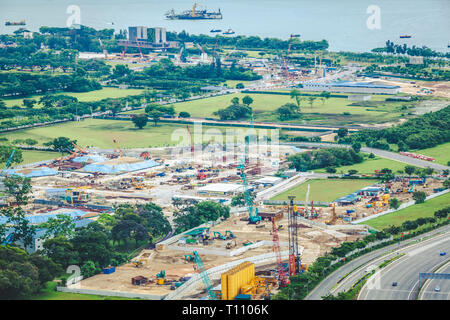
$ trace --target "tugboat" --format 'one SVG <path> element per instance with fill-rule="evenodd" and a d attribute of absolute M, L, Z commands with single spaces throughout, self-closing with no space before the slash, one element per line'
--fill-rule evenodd
<path fill-rule="evenodd" d="M 228 31 L 223 32 L 224 35 L 228 35 L 235 34 L 235 32 L 231 29 L 226 30 Z"/>
<path fill-rule="evenodd" d="M 25 20 L 17 21 L 11 21 L 7 20 L 6 22 L 5 20 L 5 26 L 13 26 L 26 25 L 26 24 Z"/>
<path fill-rule="evenodd" d="M 410 38 L 413 36 L 409 35 L 401 35 L 400 38 Z"/>
<path fill-rule="evenodd" d="M 195 3 L 192 8 L 192 10 L 187 10 L 179 14 L 175 13 L 173 9 L 166 13 L 165 15 L 167 19 L 172 20 L 203 20 L 218 19 L 222 19 L 222 14 L 220 10 L 220 9 L 216 12 L 209 12 L 205 9 L 201 10 L 196 10 L 196 9 L 198 5 L 199 4 Z"/>

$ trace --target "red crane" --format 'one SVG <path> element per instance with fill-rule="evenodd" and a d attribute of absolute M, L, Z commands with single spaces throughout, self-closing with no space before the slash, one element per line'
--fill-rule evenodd
<path fill-rule="evenodd" d="M 280 286 L 285 287 L 288 283 L 289 285 L 289 279 L 285 273 L 282 262 L 280 248 L 279 240 L 278 231 L 276 224 L 275 219 L 272 219 L 273 227 L 272 226 L 273 242 L 273 248 L 275 252 L 277 261 L 278 270 L 279 274 Z"/>
<path fill-rule="evenodd" d="M 140 56 L 141 61 L 143 58 L 143 56 L 139 42 L 139 41 L 136 40 L 137 45 L 139 50 Z"/>

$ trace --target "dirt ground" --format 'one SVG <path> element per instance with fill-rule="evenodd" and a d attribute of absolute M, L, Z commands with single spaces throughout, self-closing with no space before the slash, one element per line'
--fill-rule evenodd
<path fill-rule="evenodd" d="M 377 79 L 377 82 L 381 82 L 385 83 L 389 85 L 397 85 L 401 87 L 403 93 L 415 95 L 424 95 L 440 97 L 450 98 L 450 81 L 420 81 L 416 80 L 406 81 L 405 82 L 401 81 L 385 80 Z M 422 88 L 429 89 L 433 90 L 433 92 L 429 94 L 422 93 L 418 93 Z"/>

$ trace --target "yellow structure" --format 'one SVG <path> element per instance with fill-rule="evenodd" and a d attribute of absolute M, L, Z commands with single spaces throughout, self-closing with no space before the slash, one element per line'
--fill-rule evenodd
<path fill-rule="evenodd" d="M 222 300 L 231 300 L 241 292 L 241 288 L 249 284 L 255 277 L 255 264 L 248 262 L 243 262 L 237 266 L 221 275 L 221 282 Z"/>

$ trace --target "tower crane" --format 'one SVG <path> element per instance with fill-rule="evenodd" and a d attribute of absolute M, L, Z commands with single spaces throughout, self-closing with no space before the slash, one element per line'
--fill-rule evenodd
<path fill-rule="evenodd" d="M 104 56 L 105 54 L 105 59 L 108 59 L 107 52 L 107 51 L 104 46 L 100 38 L 98 38 L 100 45 L 103 51 Z"/>
<path fill-rule="evenodd" d="M 294 204 L 293 199 L 294 201 L 295 196 L 289 196 L 290 203 L 288 209 L 288 225 L 289 247 L 289 277 L 293 276 L 298 273 L 301 266 L 301 264 L 298 246 L 298 239 L 297 228 L 298 230 L 297 216 L 294 212 L 293 207 L 294 209 Z"/>
<path fill-rule="evenodd" d="M 294 38 L 298 38 L 301 36 L 298 34 L 291 34 L 290 36 L 288 48 L 286 57 L 283 57 L 283 60 L 285 72 L 286 78 L 289 78 L 288 65 L 288 60 L 291 48 L 292 43 L 292 39 Z"/>
<path fill-rule="evenodd" d="M 13 149 L 13 150 L 10 155 L 8 159 L 4 170 L 3 169 L 0 175 L 1 176 L 3 175 L 5 170 L 7 170 L 10 166 L 12 162 L 14 155 L 16 151 L 16 149 Z"/>
<path fill-rule="evenodd" d="M 278 272 L 279 274 L 280 286 L 285 287 L 288 283 L 289 285 L 289 279 L 284 271 L 282 262 L 280 248 L 278 232 L 278 228 L 277 228 L 275 219 L 272 219 L 272 226 L 273 244 L 273 248 L 276 256 Z"/>
<path fill-rule="evenodd" d="M 123 155 L 124 155 L 122 150 L 121 149 L 118 144 L 118 141 L 115 139 L 113 139 L 114 144 L 116 145 L 117 151 L 118 153 L 119 151 L 120 156 L 123 157 Z"/>
<path fill-rule="evenodd" d="M 196 261 L 197 269 L 201 277 L 204 284 L 210 300 L 217 300 L 217 297 L 212 289 L 212 285 L 210 279 L 202 261 L 197 252 L 198 251 L 193 252 L 195 263 Z"/>

